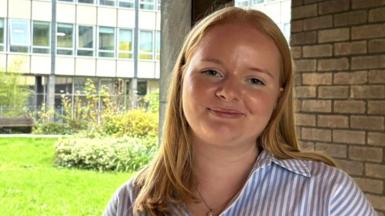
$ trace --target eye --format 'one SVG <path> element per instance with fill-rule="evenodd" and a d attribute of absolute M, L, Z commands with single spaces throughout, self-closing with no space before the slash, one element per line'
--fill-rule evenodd
<path fill-rule="evenodd" d="M 265 83 L 259 79 L 255 78 L 252 78 L 248 80 L 249 83 L 253 85 L 263 85 L 264 87 Z"/>
<path fill-rule="evenodd" d="M 222 77 L 222 74 L 220 72 L 210 69 L 203 71 L 202 73 L 208 76 L 213 77 Z"/>

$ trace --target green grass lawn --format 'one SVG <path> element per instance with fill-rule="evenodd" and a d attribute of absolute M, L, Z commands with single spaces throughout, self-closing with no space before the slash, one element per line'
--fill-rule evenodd
<path fill-rule="evenodd" d="M 49 138 L 0 138 L 0 215 L 13 216 L 44 216 L 42 215 L 57 216 L 65 215 L 72 216 L 85 215 L 89 216 L 94 215 L 101 215 L 107 203 L 116 189 L 130 178 L 131 174 L 127 173 L 100 172 L 60 168 L 53 165 L 54 155 L 54 144 L 57 139 Z"/>

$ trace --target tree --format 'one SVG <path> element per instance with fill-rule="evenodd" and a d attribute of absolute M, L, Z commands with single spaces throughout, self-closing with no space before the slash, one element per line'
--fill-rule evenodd
<path fill-rule="evenodd" d="M 22 84 L 22 75 L 18 72 L 20 67 L 21 62 L 19 61 L 12 65 L 10 72 L 6 72 L 2 69 L 0 69 L 0 116 L 19 116 L 25 114 L 26 108 L 27 103 L 29 95 L 30 94 L 28 88 Z"/>

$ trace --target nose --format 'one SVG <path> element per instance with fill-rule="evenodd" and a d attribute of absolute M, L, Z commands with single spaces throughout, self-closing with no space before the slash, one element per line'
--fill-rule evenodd
<path fill-rule="evenodd" d="M 237 83 L 236 80 L 232 79 L 224 79 L 218 87 L 218 88 L 216 92 L 216 96 L 222 100 L 226 101 L 227 102 L 234 102 L 239 100 L 240 94 L 240 88 Z"/>

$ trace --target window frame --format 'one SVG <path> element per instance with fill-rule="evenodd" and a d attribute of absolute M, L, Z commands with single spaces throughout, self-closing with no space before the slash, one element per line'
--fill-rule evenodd
<path fill-rule="evenodd" d="M 102 26 L 98 26 L 97 35 L 97 52 L 96 56 L 99 58 L 115 58 L 116 56 L 116 27 Z M 100 49 L 100 29 L 102 28 L 109 28 L 113 30 L 113 49 L 111 50 L 104 50 Z M 112 56 L 100 56 L 100 53 L 112 53 Z"/>
<path fill-rule="evenodd" d="M 161 60 L 160 59 L 161 42 L 161 31 L 157 30 L 155 30 L 154 33 L 154 38 L 155 36 L 154 43 L 154 59 L 157 61 Z M 158 40 L 159 38 L 159 44 L 158 42 L 157 38 Z"/>
<path fill-rule="evenodd" d="M 39 21 L 33 20 L 32 23 L 32 35 L 31 33 L 32 40 L 32 44 L 31 42 L 32 50 L 31 48 L 32 53 L 37 54 L 49 54 L 51 51 L 51 22 L 43 21 Z M 48 46 L 44 46 L 34 45 L 34 24 L 37 23 L 43 23 L 48 24 Z M 38 52 L 34 52 L 34 49 L 46 49 L 47 51 L 46 53 Z"/>
<path fill-rule="evenodd" d="M 95 57 L 95 46 L 96 48 L 95 41 L 96 41 L 95 38 L 96 37 L 95 32 L 95 26 L 89 25 L 77 25 L 76 28 L 76 38 L 77 36 L 76 45 L 76 55 L 82 57 Z M 79 46 L 80 40 L 80 36 L 79 31 L 80 27 L 91 27 L 92 29 L 92 48 L 88 48 L 82 47 Z M 79 51 L 92 51 L 92 55 L 79 55 Z"/>
<path fill-rule="evenodd" d="M 56 28 L 56 45 L 55 49 L 56 55 L 65 56 L 74 56 L 74 48 L 75 48 L 74 44 L 75 40 L 74 35 L 74 24 L 70 23 L 57 23 Z M 58 31 L 59 25 L 71 25 L 72 27 L 72 37 L 71 48 L 61 47 L 59 47 L 58 38 Z M 66 54 L 58 53 L 59 50 L 64 51 L 71 51 L 71 54 Z"/>

